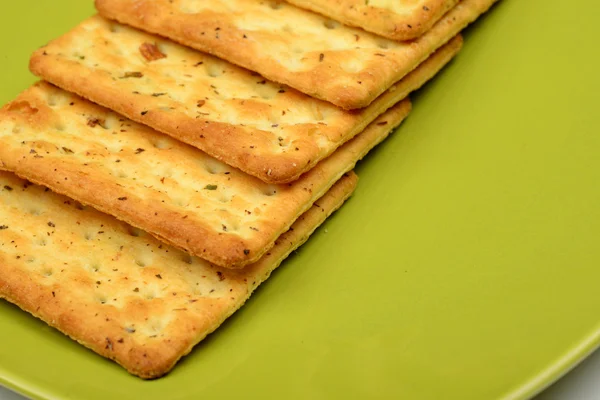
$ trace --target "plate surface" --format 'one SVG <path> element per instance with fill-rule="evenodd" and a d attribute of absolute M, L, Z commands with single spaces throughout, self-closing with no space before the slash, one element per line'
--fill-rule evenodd
<path fill-rule="evenodd" d="M 9 304 L 0 301 L 0 382 L 31 397 L 69 399 L 141 398 L 160 399 L 256 397 L 273 398 L 419 398 L 472 399 L 531 396 L 562 375 L 600 343 L 600 245 L 600 132 L 598 116 L 600 85 L 600 55 L 597 50 L 599 4 L 595 1 L 566 2 L 561 0 L 503 1 L 467 32 L 465 48 L 448 69 L 414 97 L 414 112 L 394 136 L 367 158 L 358 169 L 361 180 L 357 194 L 252 297 L 245 307 L 196 349 L 168 377 L 148 383 L 135 378 Z M 0 3 L 0 42 L 2 66 L 0 101 L 5 103 L 35 80 L 27 71 L 28 54 L 94 12 L 90 0 L 21 1 Z"/>

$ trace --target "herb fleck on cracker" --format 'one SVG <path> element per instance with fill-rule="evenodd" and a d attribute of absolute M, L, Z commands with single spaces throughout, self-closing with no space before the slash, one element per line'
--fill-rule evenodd
<path fill-rule="evenodd" d="M 161 52 L 156 44 L 152 44 L 146 42 L 141 45 L 139 49 L 143 57 L 148 61 L 154 61 L 168 57 Z"/>

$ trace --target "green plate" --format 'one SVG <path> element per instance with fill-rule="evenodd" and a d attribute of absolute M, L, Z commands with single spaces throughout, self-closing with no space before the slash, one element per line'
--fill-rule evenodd
<path fill-rule="evenodd" d="M 403 126 L 358 167 L 361 183 L 355 197 L 268 281 L 242 310 L 203 343 L 166 378 L 148 383 L 130 376 L 118 366 L 95 355 L 12 306 L 0 301 L 0 382 L 14 389 L 36 398 L 79 399 L 133 398 L 156 399 L 282 398 L 291 399 L 368 398 L 443 399 L 526 398 L 543 389 L 598 346 L 600 339 L 600 243 L 600 125 L 597 117 L 600 89 L 598 1 L 530 0 L 504 0 L 467 32 L 465 50 L 437 79 L 414 96 L 415 110 Z M 2 65 L 0 100 L 5 103 L 35 80 L 26 72 L 29 53 L 93 12 L 91 0 L 1 1 L 0 45 Z"/>

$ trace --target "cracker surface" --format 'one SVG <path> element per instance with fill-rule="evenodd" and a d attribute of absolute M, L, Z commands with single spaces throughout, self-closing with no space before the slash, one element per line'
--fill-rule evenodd
<path fill-rule="evenodd" d="M 198 148 L 218 159 L 266 182 L 285 183 L 293 181 L 336 150 L 342 144 L 364 130 L 380 114 L 426 82 L 459 51 L 462 41 L 458 37 L 437 52 L 419 68 L 392 87 L 367 108 L 359 111 L 345 111 L 329 103 L 312 98 L 285 86 L 273 83 L 256 74 L 214 57 L 144 32 L 94 16 L 63 37 L 36 52 L 31 61 L 31 69 L 45 80 Z M 150 49 L 155 50 L 149 59 Z"/>
<path fill-rule="evenodd" d="M 410 109 L 410 100 L 405 100 L 382 115 L 363 132 L 294 183 L 282 185 L 267 184 L 219 161 L 205 153 L 42 81 L 33 86 L 0 110 L 0 169 L 9 170 L 29 180 L 103 211 L 146 231 L 167 242 L 223 267 L 240 268 L 259 259 L 290 226 L 303 213 L 360 159 L 406 117 Z"/>
<path fill-rule="evenodd" d="M 357 179 L 353 173 L 347 174 L 322 198 L 295 222 L 293 229 L 282 235 L 270 252 L 256 263 L 238 271 L 223 269 L 170 247 L 148 235 L 93 209 L 83 207 L 73 200 L 22 180 L 9 173 L 0 172 L 0 296 L 8 300 L 101 355 L 117 362 L 133 374 L 145 378 L 157 378 L 166 373 L 199 342 L 244 304 L 251 294 L 292 251 L 299 247 L 320 224 L 348 198 L 354 189 Z"/>
<path fill-rule="evenodd" d="M 270 80 L 288 85 L 313 97 L 325 100 L 345 109 L 365 108 L 387 89 L 406 75 L 438 48 L 448 41 L 490 7 L 496 0 L 464 0 L 447 14 L 423 36 L 413 41 L 398 42 L 342 25 L 332 20 L 285 3 L 250 0 L 218 0 L 207 2 L 188 0 L 97 0 L 97 7 L 103 16 L 167 37 L 196 49 L 207 52 L 258 73 Z M 381 18 L 364 18 L 366 22 L 381 23 Z M 444 0 L 446 6 L 457 2 Z M 324 4 L 334 5 L 335 0 Z"/>

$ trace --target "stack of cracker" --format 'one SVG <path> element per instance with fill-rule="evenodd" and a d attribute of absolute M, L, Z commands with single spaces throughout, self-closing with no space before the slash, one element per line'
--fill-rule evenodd
<path fill-rule="evenodd" d="M 347 0 L 288 0 L 294 4 L 256 0 L 96 0 L 99 13 L 32 54 L 30 70 L 43 79 L 0 110 L 0 169 L 0 220 L 0 295 L 105 357 L 114 360 L 142 379 L 161 377 L 247 300 L 255 288 L 352 194 L 358 180 L 352 167 L 406 118 L 412 106 L 407 96 L 438 73 L 462 48 L 461 30 L 487 10 L 496 0 L 427 0 L 391 2 Z"/>

